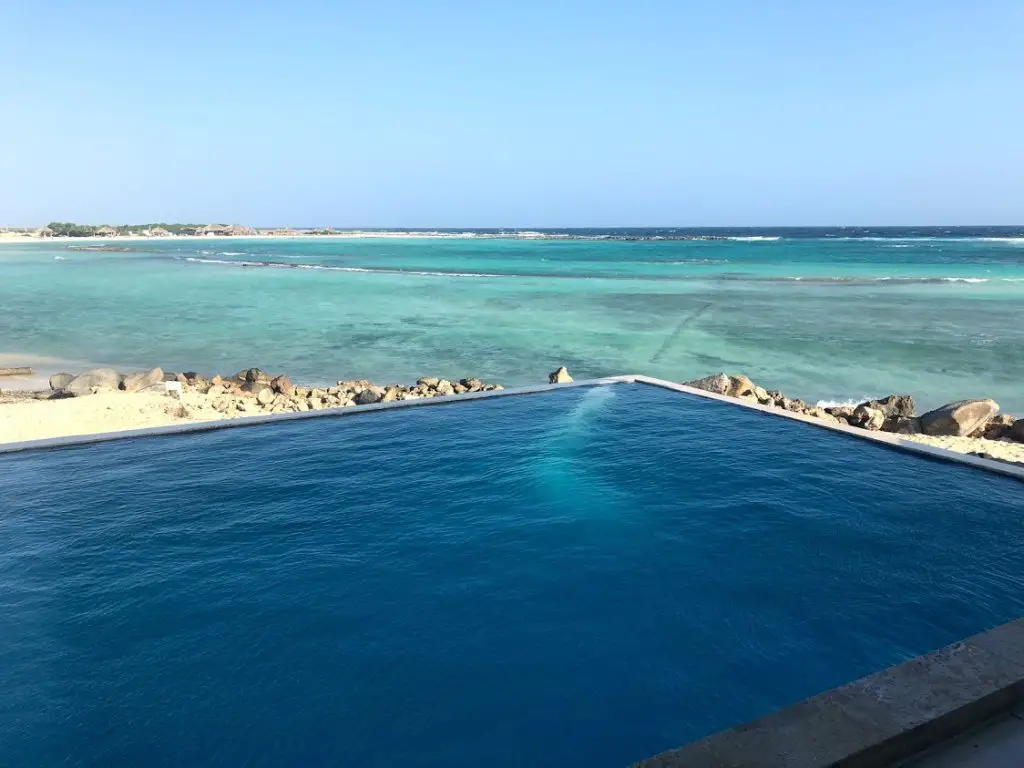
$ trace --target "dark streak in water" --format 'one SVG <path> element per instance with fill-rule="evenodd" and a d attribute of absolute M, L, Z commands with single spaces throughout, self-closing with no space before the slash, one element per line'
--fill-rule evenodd
<path fill-rule="evenodd" d="M 709 301 L 694 311 L 689 315 L 681 319 L 677 324 L 675 328 L 665 340 L 661 346 L 651 359 L 651 363 L 658 363 L 664 354 L 675 342 L 686 326 L 698 319 L 708 311 L 713 305 Z"/>

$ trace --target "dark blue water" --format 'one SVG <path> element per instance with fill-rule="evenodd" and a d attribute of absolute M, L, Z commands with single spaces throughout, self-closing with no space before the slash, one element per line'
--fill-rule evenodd
<path fill-rule="evenodd" d="M 1012 480 L 896 452 L 772 417 L 639 385 L 610 387 L 309 421 L 0 457 L 0 766 L 108 765 L 619 766 L 773 709 L 1024 614 L 1024 486 Z"/>

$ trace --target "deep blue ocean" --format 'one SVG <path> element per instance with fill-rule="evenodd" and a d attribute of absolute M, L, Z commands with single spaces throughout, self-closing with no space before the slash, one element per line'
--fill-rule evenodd
<path fill-rule="evenodd" d="M 959 466 L 931 461 L 788 421 L 641 385 L 617 385 L 170 437 L 132 439 L 87 447 L 0 455 L 0 766 L 566 766 L 620 766 L 753 717 L 1024 614 L 1024 505 L 1020 482 Z"/>
<path fill-rule="evenodd" d="M 542 382 L 553 368 L 564 364 L 578 378 L 637 372 L 681 382 L 721 370 L 746 373 L 765 386 L 812 402 L 860 400 L 893 392 L 911 393 L 927 408 L 962 398 L 993 397 L 1009 412 L 1024 417 L 1024 228 L 1020 227 L 570 230 L 492 238 L 481 230 L 441 237 L 387 237 L 72 241 L 0 246 L 0 364 L 33 365 L 43 373 L 101 365 L 227 373 L 257 365 L 312 383 L 358 378 L 409 383 L 424 374 L 458 378 L 473 374 L 508 386 Z"/>

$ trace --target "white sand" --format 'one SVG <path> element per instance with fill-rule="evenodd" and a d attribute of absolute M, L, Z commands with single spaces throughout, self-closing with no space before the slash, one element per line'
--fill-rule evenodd
<path fill-rule="evenodd" d="M 986 453 L 996 458 L 1008 461 L 1024 463 L 1024 443 L 1000 440 L 990 440 L 977 438 L 959 437 L 936 437 L 921 435 L 907 435 L 902 437 L 908 440 L 954 451 L 960 453 Z"/>
<path fill-rule="evenodd" d="M 228 418 L 224 414 L 213 410 L 207 397 L 197 393 L 185 393 L 181 402 L 169 395 L 141 393 L 111 393 L 83 397 L 44 401 L 30 400 L 0 403 L 0 444 L 48 438 L 95 434 Z M 250 415 L 262 415 L 255 412 Z"/>

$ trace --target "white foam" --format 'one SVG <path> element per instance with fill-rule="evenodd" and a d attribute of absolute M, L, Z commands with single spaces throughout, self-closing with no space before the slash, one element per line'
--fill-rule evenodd
<path fill-rule="evenodd" d="M 855 407 L 860 404 L 875 399 L 877 399 L 869 396 L 865 396 L 857 399 L 835 400 L 830 400 L 826 399 L 817 401 L 814 407 L 822 408 Z"/>
<path fill-rule="evenodd" d="M 744 242 L 768 242 L 782 240 L 781 236 L 730 236 L 725 238 L 726 240 Z"/>

